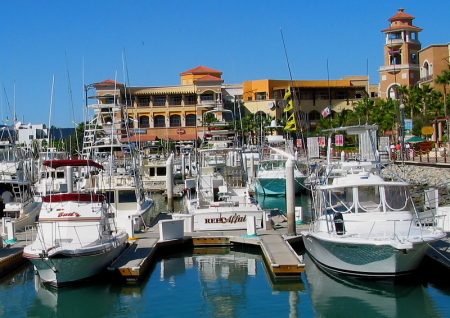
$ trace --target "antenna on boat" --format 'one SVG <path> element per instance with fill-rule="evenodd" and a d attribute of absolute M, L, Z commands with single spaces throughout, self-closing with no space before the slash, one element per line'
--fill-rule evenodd
<path fill-rule="evenodd" d="M 54 91 L 55 77 L 53 74 L 52 81 L 52 87 L 51 92 L 49 116 L 48 131 L 47 140 L 48 138 L 48 147 L 50 147 L 51 135 L 51 125 L 52 111 L 53 103 Z"/>
<path fill-rule="evenodd" d="M 300 116 L 304 118 L 305 114 L 301 112 L 296 111 L 295 106 L 295 101 L 297 97 L 298 105 L 300 104 L 297 93 L 298 93 L 294 88 L 294 82 L 289 61 L 286 47 L 283 32 L 281 28 L 280 29 L 281 36 L 282 38 L 283 46 L 286 58 L 286 61 L 288 68 L 290 80 L 291 95 L 292 99 L 293 112 L 291 115 L 292 117 L 295 121 L 295 129 L 297 136 L 297 138 L 299 134 L 302 141 L 303 143 L 304 137 L 304 130 L 305 126 L 304 124 L 304 120 L 300 120 Z M 300 127 L 300 130 L 298 134 L 298 128 L 297 123 Z M 286 120 L 287 118 L 287 112 L 285 111 Z M 292 142 L 290 145 L 293 147 Z"/>
<path fill-rule="evenodd" d="M 332 104 L 331 95 L 330 78 L 329 73 L 329 67 L 328 58 L 327 61 L 327 77 L 328 91 L 329 97 L 328 95 L 329 107 L 328 105 L 329 110 L 329 114 L 331 115 L 331 108 Z M 330 123 L 332 123 L 331 116 L 328 117 L 330 117 Z"/>
<path fill-rule="evenodd" d="M 71 85 L 70 74 L 67 56 L 67 53 L 65 52 L 66 67 L 68 80 L 68 86 L 70 99 L 71 105 L 72 114 L 73 122 L 75 122 L 75 115 L 73 99 L 73 95 Z M 76 139 L 76 143 L 77 151 L 79 148 L 79 141 L 77 137 Z M 75 129 L 77 128 L 76 126 Z"/>

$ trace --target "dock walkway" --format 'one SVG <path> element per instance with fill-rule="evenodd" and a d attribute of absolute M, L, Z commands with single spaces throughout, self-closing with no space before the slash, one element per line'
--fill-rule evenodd
<path fill-rule="evenodd" d="M 434 260 L 438 262 L 442 265 L 450 269 L 450 234 L 448 231 L 447 233 L 447 237 L 431 244 L 431 245 L 427 252 L 427 256 Z"/>
<path fill-rule="evenodd" d="M 130 241 L 130 246 L 108 269 L 111 271 L 118 271 L 122 277 L 129 282 L 138 281 L 146 273 L 149 266 L 153 262 L 153 257 L 158 249 L 178 245 L 182 245 L 198 247 L 207 246 L 230 246 L 236 244 L 260 245 L 270 273 L 275 280 L 280 279 L 299 279 L 301 274 L 305 270 L 303 262 L 284 237 L 285 230 L 259 230 L 255 236 L 246 236 L 246 230 L 236 231 L 220 231 L 185 233 L 184 236 L 177 239 L 167 240 L 160 240 L 160 234 L 158 225 L 153 225 L 149 230 L 142 233 L 137 233 L 135 240 Z"/>
<path fill-rule="evenodd" d="M 32 241 L 32 231 L 28 231 L 26 232 L 18 232 L 15 236 L 17 240 L 14 244 L 8 244 L 5 242 L 3 242 L 3 248 L 0 248 L 0 277 L 4 276 L 29 260 L 23 257 L 23 250 L 28 243 L 29 245 Z"/>

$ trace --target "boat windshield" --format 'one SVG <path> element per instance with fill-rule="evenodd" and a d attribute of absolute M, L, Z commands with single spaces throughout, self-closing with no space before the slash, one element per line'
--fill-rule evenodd
<path fill-rule="evenodd" d="M 284 160 L 280 160 L 278 161 L 273 161 L 263 162 L 261 165 L 260 170 L 284 170 L 286 167 L 286 163 Z"/>
<path fill-rule="evenodd" d="M 339 188 L 324 191 L 323 198 L 324 200 L 323 207 L 328 213 L 339 212 L 363 213 L 374 212 L 384 212 L 407 211 L 411 209 L 409 197 L 409 192 L 407 186 L 372 186 L 368 187 L 360 186 L 361 187 Z"/>

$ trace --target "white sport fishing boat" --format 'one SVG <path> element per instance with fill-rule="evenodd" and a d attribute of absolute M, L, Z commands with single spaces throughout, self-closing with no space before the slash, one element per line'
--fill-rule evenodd
<path fill-rule="evenodd" d="M 83 147 L 82 158 L 94 160 L 104 166 L 105 170 L 87 178 L 85 187 L 94 189 L 107 195 L 118 229 L 126 229 L 131 238 L 135 232 L 140 231 L 147 227 L 147 222 L 153 202 L 150 192 L 144 190 L 141 172 L 142 161 L 136 146 L 129 142 L 130 134 L 128 117 L 125 105 L 116 103 L 110 104 L 101 103 L 89 105 L 88 108 L 94 110 L 95 114 L 94 119 L 87 122 L 83 140 Z"/>
<path fill-rule="evenodd" d="M 293 150 L 293 144 L 291 140 L 287 140 L 284 135 L 266 135 L 265 138 L 264 143 L 261 148 L 261 156 L 256 173 L 255 182 L 255 189 L 259 194 L 266 195 L 286 195 L 286 163 L 288 159 L 292 159 L 294 163 L 294 189 L 295 193 L 299 193 L 304 189 L 304 182 L 307 177 L 306 172 L 306 165 L 305 169 L 301 169 L 296 154 Z M 276 120 L 273 120 L 271 126 L 266 127 L 266 129 L 284 128 L 284 126 L 277 126 Z"/>
<path fill-rule="evenodd" d="M 343 131 L 349 135 L 358 135 L 359 139 L 360 157 L 333 163 L 329 157 L 326 170 L 327 175 L 319 182 L 312 184 L 313 204 L 314 214 L 309 230 L 302 233 L 306 251 L 319 266 L 340 273 L 371 278 L 391 278 L 412 273 L 419 265 L 431 243 L 445 237 L 446 233 L 436 226 L 437 220 L 429 215 L 422 217 L 414 205 L 409 190 L 409 184 L 394 174 L 380 163 L 375 144 L 377 126 L 366 125 L 331 129 L 330 134 Z"/>
<path fill-rule="evenodd" d="M 198 153 L 199 167 L 196 179 L 186 181 L 186 188 L 192 188 L 189 183 L 193 183 L 196 195 L 190 195 L 187 200 L 188 213 L 175 213 L 171 216 L 175 219 L 184 219 L 188 231 L 230 230 L 247 229 L 247 220 L 254 217 L 256 230 L 265 227 L 270 222 L 268 213 L 264 211 L 250 193 L 247 181 L 247 175 L 241 148 L 236 146 L 236 137 L 235 132 L 227 129 L 228 123 L 219 121 L 213 124 L 205 135 L 201 149 Z M 213 110 L 206 113 L 213 113 L 217 111 Z M 219 110 L 224 113 L 227 110 Z"/>
<path fill-rule="evenodd" d="M 6 222 L 12 221 L 15 231 L 22 231 L 28 226 L 33 226 L 38 219 L 41 206 L 41 202 L 37 202 L 34 197 L 32 171 L 34 168 L 34 163 L 31 155 L 27 150 L 18 148 L 12 148 L 0 152 L 0 191 L 4 207 L 3 216 L 7 218 L 2 220 L 6 223 L 1 225 L 6 232 L 7 230 Z"/>
<path fill-rule="evenodd" d="M 71 172 L 74 167 L 83 167 L 87 174 L 104 168 L 92 160 L 55 160 L 45 162 L 44 165 L 53 168 L 66 167 L 67 185 L 67 193 L 50 194 L 43 197 L 42 209 L 37 227 L 37 235 L 35 241 L 24 249 L 23 256 L 31 261 L 37 270 L 40 277 L 44 283 L 57 287 L 68 285 L 84 280 L 98 274 L 116 259 L 125 248 L 127 244 L 128 234 L 122 230 L 118 230 L 115 226 L 115 220 L 106 196 L 93 191 L 73 192 L 74 179 Z"/>

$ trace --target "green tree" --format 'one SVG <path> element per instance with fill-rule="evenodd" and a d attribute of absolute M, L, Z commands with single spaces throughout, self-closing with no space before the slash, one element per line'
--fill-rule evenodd
<path fill-rule="evenodd" d="M 436 83 L 443 86 L 443 104 L 445 115 L 447 122 L 447 140 L 449 140 L 450 129 L 449 120 L 449 113 L 447 101 L 447 87 L 450 83 L 450 70 L 446 69 L 445 68 L 440 76 L 439 74 L 435 80 L 435 84 Z"/>
<path fill-rule="evenodd" d="M 375 101 L 366 97 L 365 96 L 362 100 L 357 103 L 357 105 L 354 110 L 356 116 L 360 119 L 362 118 L 366 123 L 370 123 L 370 120 L 369 115 L 373 109 L 375 104 Z"/>

